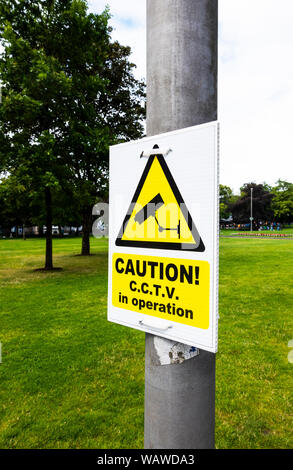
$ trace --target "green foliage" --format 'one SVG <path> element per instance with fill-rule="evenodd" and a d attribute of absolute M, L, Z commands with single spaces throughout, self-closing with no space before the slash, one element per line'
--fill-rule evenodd
<path fill-rule="evenodd" d="M 1 229 L 9 235 L 10 229 L 14 226 L 21 226 L 30 224 L 32 222 L 33 214 L 33 204 L 36 204 L 38 200 L 37 195 L 34 191 L 27 191 L 27 186 L 29 186 L 29 178 L 27 178 L 26 184 L 19 181 L 19 180 L 15 175 L 11 175 L 2 178 L 0 181 L 0 213 Z"/>
<path fill-rule="evenodd" d="M 30 179 L 29 189 L 46 192 L 47 214 L 50 220 L 51 192 L 53 196 L 63 191 L 76 202 L 75 209 L 89 218 L 92 205 L 100 198 L 105 198 L 107 194 L 108 168 L 108 145 L 141 136 L 143 132 L 141 121 L 144 115 L 144 84 L 133 77 L 133 65 L 129 61 L 130 49 L 110 40 L 109 16 L 108 8 L 100 15 L 87 13 L 87 2 L 83 0 L 21 1 L 9 0 L 0 3 L 0 24 L 1 42 L 4 49 L 1 55 L 0 70 L 0 79 L 3 85 L 3 102 L 0 108 L 0 169 L 15 173 L 21 184 Z"/>
<path fill-rule="evenodd" d="M 46 219 L 44 197 L 42 191 L 30 189 L 30 178 L 18 178 L 17 171 L 14 171 L 14 173 L 0 179 L 0 229 L 4 235 L 9 236 L 12 227 L 18 226 L 37 226 L 41 227 L 46 224 Z M 53 212 L 52 217 L 53 225 L 70 226 L 76 227 L 81 225 L 81 219 L 80 215 L 76 210 L 77 201 L 71 196 L 59 189 L 53 192 Z"/>
<path fill-rule="evenodd" d="M 289 182 L 281 180 L 278 180 L 277 185 L 272 188 L 273 197 L 272 202 L 272 209 L 273 207 L 275 217 L 282 222 L 291 222 L 293 218 L 293 184 Z"/>
<path fill-rule="evenodd" d="M 233 193 L 231 188 L 229 186 L 221 185 L 221 183 L 219 188 L 220 208 L 220 219 L 228 219 L 231 214 L 230 207 L 231 201 L 233 197 Z"/>

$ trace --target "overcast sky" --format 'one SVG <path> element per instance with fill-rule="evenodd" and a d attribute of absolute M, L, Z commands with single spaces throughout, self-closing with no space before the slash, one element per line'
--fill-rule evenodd
<path fill-rule="evenodd" d="M 221 124 L 220 182 L 231 187 L 236 193 L 243 183 L 252 182 L 274 184 L 278 179 L 293 180 L 293 134 L 292 130 L 293 90 L 293 0 L 219 0 L 219 120 Z M 137 66 L 136 77 L 141 78 L 146 76 L 146 0 L 89 0 L 90 11 L 100 13 L 108 3 L 112 16 L 111 24 L 114 28 L 112 36 L 124 45 L 129 45 L 133 51 L 131 59 Z"/>

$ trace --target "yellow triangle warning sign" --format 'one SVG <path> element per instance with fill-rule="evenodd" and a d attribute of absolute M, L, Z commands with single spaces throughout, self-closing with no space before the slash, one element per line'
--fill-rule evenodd
<path fill-rule="evenodd" d="M 163 156 L 164 155 L 158 153 L 150 156 L 132 200 L 127 214 L 125 218 L 116 241 L 116 246 L 125 246 L 160 249 L 198 251 L 203 252 L 205 248 L 204 244 L 198 232 Z"/>

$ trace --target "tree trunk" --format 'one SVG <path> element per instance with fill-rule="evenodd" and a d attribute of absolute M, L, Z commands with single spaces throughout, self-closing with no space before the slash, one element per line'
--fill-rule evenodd
<path fill-rule="evenodd" d="M 45 187 L 45 195 L 46 217 L 46 250 L 45 269 L 49 269 L 47 270 L 53 269 L 52 248 L 52 213 L 51 196 L 51 192 L 49 187 Z"/>
<path fill-rule="evenodd" d="M 23 240 L 26 240 L 25 229 L 25 225 L 23 222 L 22 231 Z"/>
<path fill-rule="evenodd" d="M 81 255 L 84 256 L 89 256 L 90 254 L 90 242 L 91 222 L 92 219 L 91 214 L 91 208 L 87 209 L 83 212 L 83 219 L 82 240 L 82 248 Z"/>

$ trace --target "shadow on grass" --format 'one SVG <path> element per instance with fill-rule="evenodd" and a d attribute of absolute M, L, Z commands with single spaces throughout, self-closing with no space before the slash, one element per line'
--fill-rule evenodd
<path fill-rule="evenodd" d="M 71 255 L 68 256 L 79 257 L 86 259 L 88 257 L 96 256 L 100 256 L 102 254 L 100 253 L 92 253 L 88 255 L 77 254 Z"/>
<path fill-rule="evenodd" d="M 64 269 L 60 267 L 54 267 L 52 268 L 39 268 L 33 269 L 33 272 L 48 272 L 57 271 L 61 271 Z"/>

